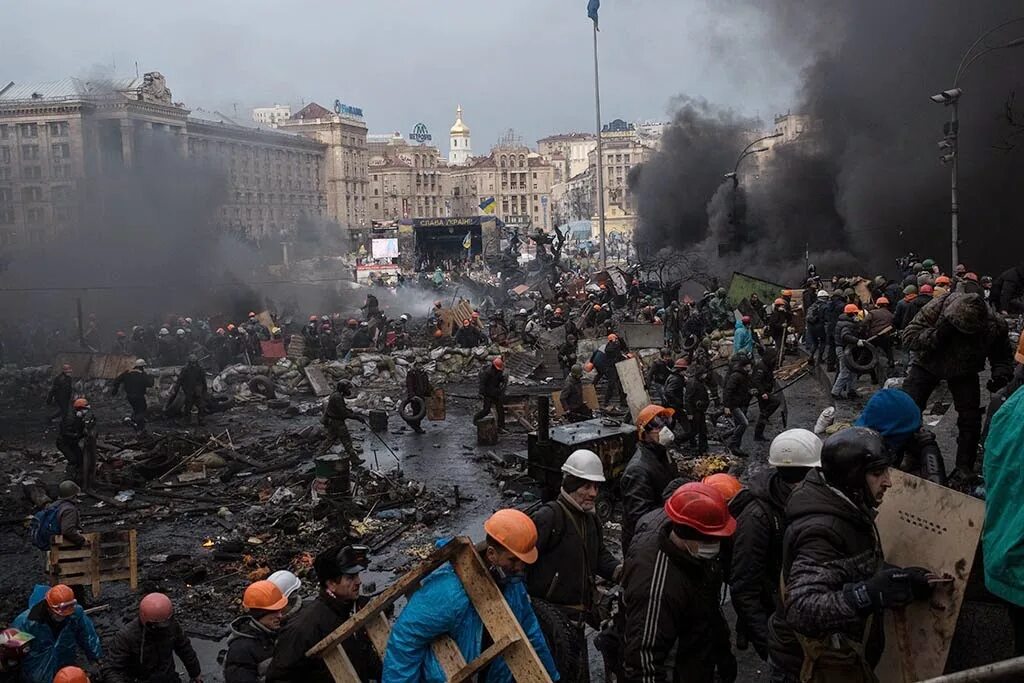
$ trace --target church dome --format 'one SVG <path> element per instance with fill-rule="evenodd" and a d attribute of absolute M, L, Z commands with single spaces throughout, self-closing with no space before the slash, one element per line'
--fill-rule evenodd
<path fill-rule="evenodd" d="M 455 124 L 451 127 L 450 132 L 452 136 L 470 136 L 470 130 L 468 126 L 466 126 L 462 119 L 462 109 L 460 104 L 457 109 L 457 118 Z"/>

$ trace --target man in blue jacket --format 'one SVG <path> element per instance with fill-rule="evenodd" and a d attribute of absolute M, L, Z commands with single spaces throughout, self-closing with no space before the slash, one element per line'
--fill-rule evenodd
<path fill-rule="evenodd" d="M 20 614 L 11 626 L 34 636 L 28 653 L 23 661 L 21 680 L 27 683 L 51 683 L 60 668 L 76 664 L 77 649 L 82 650 L 90 661 L 97 662 L 103 655 L 99 637 L 92 622 L 78 603 L 71 588 L 61 583 L 48 589 L 42 585 L 37 586 L 29 601 L 29 608 Z"/>
<path fill-rule="evenodd" d="M 451 565 L 445 564 L 426 577 L 392 626 L 383 663 L 383 681 L 390 683 L 417 682 L 440 683 L 448 679 L 431 651 L 431 644 L 438 638 L 447 634 L 456 642 L 466 662 L 470 662 L 482 652 L 483 624 Z M 524 581 L 525 565 L 534 563 L 538 557 L 536 526 L 527 515 L 513 508 L 496 511 L 484 524 L 487 539 L 483 560 L 552 680 L 558 681 L 559 674 L 530 602 Z M 512 674 L 501 657 L 491 663 L 483 680 L 487 683 L 512 683 Z"/>

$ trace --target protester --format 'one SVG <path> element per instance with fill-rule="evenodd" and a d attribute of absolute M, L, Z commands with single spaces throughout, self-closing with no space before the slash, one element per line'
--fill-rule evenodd
<path fill-rule="evenodd" d="M 662 506 L 665 488 L 678 476 L 678 470 L 668 455 L 667 448 L 675 441 L 671 427 L 674 410 L 653 404 L 641 410 L 636 419 L 638 438 L 637 447 L 621 476 L 619 484 L 623 503 L 623 512 L 621 524 L 621 546 L 625 552 L 629 547 L 637 522 L 645 514 Z"/>
<path fill-rule="evenodd" d="M 566 419 L 570 422 L 577 422 L 590 419 L 594 416 L 591 410 L 584 401 L 582 380 L 583 372 L 583 367 L 577 363 L 571 367 L 570 371 L 563 384 L 559 397 Z"/>
<path fill-rule="evenodd" d="M 92 662 L 98 662 L 104 657 L 100 639 L 92 622 L 78 603 L 71 588 L 63 583 L 52 587 L 36 586 L 29 601 L 29 608 L 17 616 L 11 626 L 32 636 L 31 645 L 21 663 L 21 680 L 27 683 L 51 683 L 61 668 L 74 665 L 79 649 Z"/>
<path fill-rule="evenodd" d="M 752 397 L 758 395 L 757 389 L 753 386 L 751 378 L 751 358 L 745 355 L 734 355 L 730 361 L 729 368 L 729 373 L 725 381 L 722 397 L 722 404 L 725 410 L 725 414 L 731 417 L 734 425 L 733 429 L 728 438 L 727 446 L 732 454 L 741 457 L 748 457 L 747 453 L 742 450 L 742 439 L 749 424 L 748 409 Z"/>
<path fill-rule="evenodd" d="M 49 422 L 55 419 L 63 420 L 68 413 L 71 407 L 73 391 L 72 366 L 64 363 L 60 373 L 52 381 L 50 390 L 46 398 L 46 404 L 53 406 L 53 411 L 48 418 Z"/>
<path fill-rule="evenodd" d="M 123 626 L 115 636 L 108 655 L 103 661 L 102 670 L 105 683 L 151 683 L 155 681 L 170 683 L 180 681 L 175 665 L 175 654 L 187 670 L 190 683 L 202 683 L 201 665 L 189 639 L 174 615 L 174 608 L 170 599 L 162 593 L 149 593 L 140 600 L 138 616 Z"/>
<path fill-rule="evenodd" d="M 120 387 L 124 387 L 127 400 L 132 410 L 131 423 L 140 434 L 146 431 L 146 414 L 147 410 L 146 395 L 147 390 L 154 385 L 154 378 L 148 375 L 145 370 L 147 366 L 145 359 L 137 359 L 132 368 L 121 373 L 114 381 L 111 392 L 111 396 L 116 396 Z"/>
<path fill-rule="evenodd" d="M 852 347 L 863 347 L 865 343 L 866 333 L 858 317 L 860 310 L 857 304 L 845 304 L 842 315 L 838 319 L 834 333 L 839 370 L 831 391 L 832 397 L 837 399 L 844 398 L 858 398 L 855 387 L 856 381 L 856 376 L 846 359 L 846 350 Z"/>
<path fill-rule="evenodd" d="M 941 485 L 946 485 L 946 469 L 935 435 L 932 431 L 924 427 L 920 409 L 909 394 L 902 390 L 891 388 L 875 392 L 853 425 L 871 429 L 879 433 L 883 440 L 891 466 Z"/>
<path fill-rule="evenodd" d="M 232 622 L 226 658 L 224 664 L 224 683 L 262 683 L 266 678 L 266 673 L 274 653 L 275 643 L 284 618 L 284 612 L 288 605 L 288 600 L 274 582 L 263 580 L 250 584 L 245 590 L 242 603 L 248 613 Z"/>
<path fill-rule="evenodd" d="M 481 369 L 478 376 L 479 382 L 479 393 L 483 401 L 483 407 L 473 416 L 473 421 L 477 423 L 490 414 L 493 407 L 496 417 L 496 424 L 499 431 L 504 429 L 505 416 L 504 411 L 504 397 L 507 386 L 508 380 L 504 372 L 504 361 L 500 356 L 493 359 L 491 363 Z"/>

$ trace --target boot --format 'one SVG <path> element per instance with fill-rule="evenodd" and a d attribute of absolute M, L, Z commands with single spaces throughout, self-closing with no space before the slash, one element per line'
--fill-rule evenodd
<path fill-rule="evenodd" d="M 758 424 L 756 425 L 754 434 L 753 438 L 755 442 L 766 442 L 767 440 L 764 435 L 765 425 Z"/>

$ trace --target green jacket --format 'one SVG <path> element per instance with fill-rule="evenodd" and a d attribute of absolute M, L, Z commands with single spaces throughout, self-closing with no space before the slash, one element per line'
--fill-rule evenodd
<path fill-rule="evenodd" d="M 988 437 L 985 444 L 984 475 L 986 486 L 986 506 L 984 527 L 982 539 L 985 562 L 985 586 L 994 594 L 1018 606 L 1024 606 L 1024 507 L 1019 504 L 1024 495 L 1024 460 L 1021 445 L 1024 441 L 1024 391 L 1017 390 L 993 416 Z"/>

